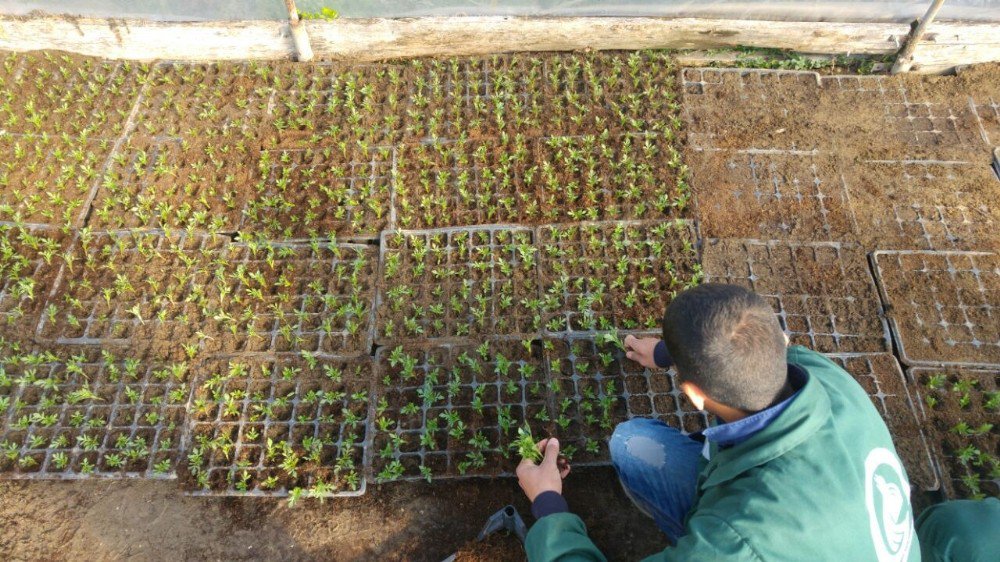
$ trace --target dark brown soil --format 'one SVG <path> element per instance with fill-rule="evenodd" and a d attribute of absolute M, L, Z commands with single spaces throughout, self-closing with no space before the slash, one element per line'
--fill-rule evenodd
<path fill-rule="evenodd" d="M 541 338 L 604 329 L 654 329 L 673 293 L 706 278 L 743 284 L 767 296 L 794 341 L 828 353 L 878 353 L 847 361 L 888 420 L 915 484 L 933 487 L 900 386 L 865 253 L 877 249 L 997 249 L 996 184 L 985 168 L 1000 134 L 995 65 L 948 78 L 824 77 L 806 73 L 682 71 L 688 129 L 682 133 L 675 66 L 665 53 L 547 54 L 364 65 L 260 63 L 134 64 L 41 54 L 9 55 L 3 62 L 0 148 L 10 156 L 0 168 L 0 219 L 63 226 L 50 260 L 11 229 L 1 263 L 3 340 L 66 357 L 82 353 L 92 396 L 70 405 L 39 384 L 0 383 L 0 395 L 29 413 L 61 415 L 56 426 L 6 415 L 2 437 L 22 447 L 17 456 L 0 455 L 0 471 L 18 475 L 51 471 L 53 439 L 89 445 L 65 460 L 71 472 L 137 473 L 181 460 L 180 478 L 218 492 L 348 483 L 344 472 L 367 461 L 382 478 L 421 479 L 421 465 L 442 476 L 510 474 L 517 455 L 508 448 L 521 425 L 564 438 L 577 465 L 607 462 L 606 435 L 626 417 L 651 414 L 692 433 L 707 423 L 675 389 L 669 372 L 643 372 L 603 347 Z M 161 557 L 164 550 L 195 559 L 439 559 L 461 548 L 475 560 L 513 555 L 508 538 L 468 545 L 487 515 L 509 501 L 528 511 L 513 479 L 373 485 L 369 496 L 289 509 L 271 499 L 193 499 L 177 496 L 176 483 L 11 484 L 0 487 L 0 542 L 15 559 Z M 908 343 L 905 348 L 926 361 L 984 359 L 995 364 L 995 264 L 988 262 L 982 291 L 968 279 L 915 281 L 888 273 L 889 294 L 912 296 L 913 310 L 890 310 Z M 663 541 L 624 501 L 611 471 L 573 472 L 566 491 L 611 559 L 633 558 L 656 551 Z M 367 354 L 382 343 L 376 375 L 356 384 L 336 382 L 307 364 L 334 354 Z M 955 348 L 935 325 L 915 321 L 945 292 L 963 300 L 943 302 L 946 326 L 963 326 L 952 305 L 980 303 L 965 320 L 985 332 Z M 136 380 L 161 379 L 159 366 L 184 364 L 184 373 L 128 394 L 101 374 L 111 348 L 117 358 L 135 359 Z M 213 377 L 203 358 L 230 352 L 271 370 L 273 360 L 303 367 L 303 373 Z M 317 452 L 293 474 L 277 471 L 266 440 L 287 443 L 297 457 Z M 181 446 L 180 389 L 192 393 L 192 447 Z M 399 342 L 420 359 L 412 373 L 388 360 Z M 137 439 L 151 450 L 118 466 L 106 452 L 134 450 Z M 11 283 L 32 276 L 35 297 L 12 296 Z M 349 418 L 372 421 L 371 435 L 352 437 Z M 312 409 L 311 390 L 346 394 Z M 462 230 L 389 234 L 393 228 L 457 227 Z M 961 445 L 949 436 L 938 454 L 953 459 Z M 996 494 L 995 483 L 975 464 L 984 491 Z M 81 391 L 79 381 L 67 377 L 58 392 Z M 483 336 L 513 338 L 479 350 Z M 149 414 L 170 420 L 158 434 Z M 98 231 L 123 227 L 148 229 L 134 233 Z M 994 428 L 985 447 L 996 453 Z M 382 259 L 372 241 L 382 234 Z"/>

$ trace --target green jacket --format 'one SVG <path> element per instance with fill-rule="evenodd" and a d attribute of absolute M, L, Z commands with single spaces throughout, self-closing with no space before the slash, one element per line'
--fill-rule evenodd
<path fill-rule="evenodd" d="M 917 520 L 916 526 L 924 562 L 1000 562 L 1000 499 L 988 498 L 983 500 L 958 500 L 941 503 L 925 509 Z"/>
<path fill-rule="evenodd" d="M 685 520 L 686 534 L 675 545 L 648 559 L 658 561 L 689 560 L 765 560 L 914 562 L 921 560 L 909 498 L 909 481 L 895 451 L 886 426 L 863 389 L 845 371 L 818 353 L 796 346 L 788 350 L 788 361 L 804 370 L 808 379 L 796 398 L 771 424 L 744 442 L 722 451 L 712 445 L 708 464 L 699 476 L 696 503 Z M 530 561 L 605 559 L 589 539 L 582 519 L 568 512 L 543 517 L 531 528 L 525 544 Z"/>

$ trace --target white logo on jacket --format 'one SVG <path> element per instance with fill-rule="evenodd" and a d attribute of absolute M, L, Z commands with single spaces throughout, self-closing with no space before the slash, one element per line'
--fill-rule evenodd
<path fill-rule="evenodd" d="M 910 487 L 897 456 L 890 450 L 883 448 L 875 448 L 868 455 L 865 462 L 865 495 L 872 539 L 878 562 L 899 562 L 907 560 L 913 540 L 914 532 L 912 509 L 909 501 Z"/>

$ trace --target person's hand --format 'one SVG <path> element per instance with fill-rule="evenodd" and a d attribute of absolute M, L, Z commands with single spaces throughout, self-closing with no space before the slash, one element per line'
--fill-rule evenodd
<path fill-rule="evenodd" d="M 658 368 L 655 362 L 654 351 L 660 340 L 653 337 L 639 339 L 632 335 L 627 335 L 624 341 L 627 358 L 634 361 L 647 368 L 654 369 Z"/>
<path fill-rule="evenodd" d="M 516 470 L 520 486 L 527 496 L 532 503 L 538 495 L 547 491 L 553 491 L 562 494 L 562 480 L 570 473 L 570 466 L 564 459 L 559 459 L 559 441 L 555 438 L 542 439 L 537 444 L 538 449 L 543 455 L 543 460 L 537 465 L 529 459 L 523 459 Z"/>

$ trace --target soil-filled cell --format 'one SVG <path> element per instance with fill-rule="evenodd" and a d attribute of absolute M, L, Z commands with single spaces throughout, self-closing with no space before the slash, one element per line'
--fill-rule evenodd
<path fill-rule="evenodd" d="M 173 476 L 180 454 L 185 406 L 189 396 L 187 363 L 148 362 L 130 358 L 125 351 L 106 348 L 61 348 L 55 353 L 7 353 L 3 359 L 4 377 L 12 391 L 10 403 L 0 399 L 0 447 L 10 462 L 0 478 L 8 476 L 7 469 L 21 473 L 30 472 L 39 478 L 74 478 L 79 476 L 168 478 Z M 33 389 L 43 389 L 36 400 L 31 395 Z"/>
<path fill-rule="evenodd" d="M 889 349 L 888 336 L 876 290 L 864 252 L 856 246 L 836 243 L 807 243 L 726 239 L 706 241 L 703 255 L 706 281 L 740 284 L 764 296 L 773 307 L 783 328 L 792 341 L 825 353 L 883 352 Z"/>
<path fill-rule="evenodd" d="M 1000 365 L 1000 315 L 996 314 L 1000 288 L 1000 258 L 995 254 L 978 252 L 902 252 L 881 251 L 875 253 L 876 269 L 902 359 L 909 364 Z"/>
<path fill-rule="evenodd" d="M 276 354 L 219 357 L 208 359 L 196 368 L 195 389 L 190 408 L 192 438 L 180 474 L 191 493 L 198 495 L 261 495 L 280 496 L 306 493 L 319 496 L 356 495 L 364 490 L 363 458 L 366 443 L 372 376 L 371 361 L 364 357 L 347 358 L 319 355 Z M 260 473 L 266 476 L 257 480 L 246 476 Z"/>
<path fill-rule="evenodd" d="M 943 491 L 951 498 L 977 498 L 987 496 L 1000 497 L 1000 433 L 996 425 L 997 413 L 1000 408 L 1000 371 L 951 368 L 915 368 L 908 371 L 909 377 L 916 389 L 924 428 L 940 471 Z"/>

